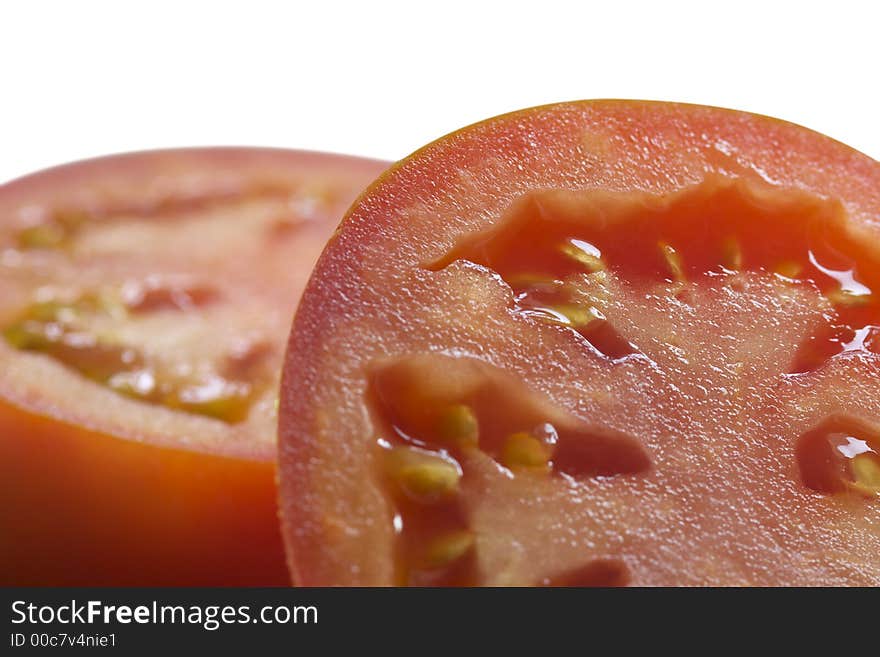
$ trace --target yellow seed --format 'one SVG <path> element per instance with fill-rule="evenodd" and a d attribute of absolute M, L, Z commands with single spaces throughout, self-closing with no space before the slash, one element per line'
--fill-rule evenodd
<path fill-rule="evenodd" d="M 231 424 L 242 422 L 247 418 L 251 405 L 251 398 L 246 395 L 233 395 L 198 403 L 183 403 L 178 406 L 174 404 L 171 405 L 187 412 L 219 420 Z"/>
<path fill-rule="evenodd" d="M 69 304 L 53 300 L 35 303 L 28 307 L 24 314 L 24 319 L 36 322 L 45 322 L 68 321 L 75 315 L 73 307 Z"/>
<path fill-rule="evenodd" d="M 49 337 L 46 333 L 46 325 L 33 321 L 23 321 L 14 324 L 3 329 L 2 335 L 6 342 L 14 348 L 22 350 L 28 350 L 35 351 L 47 348 L 51 341 Z"/>
<path fill-rule="evenodd" d="M 251 407 L 254 391 L 251 385 L 244 383 L 224 380 L 220 377 L 216 377 L 201 385 L 178 389 L 162 402 L 167 406 L 230 423 L 237 423 L 246 419 Z M 160 380 L 159 386 L 164 387 Z"/>
<path fill-rule="evenodd" d="M 440 414 L 438 431 L 440 440 L 445 444 L 461 446 L 477 446 L 479 437 L 479 430 L 478 421 L 472 409 L 464 404 L 456 404 L 449 407 Z"/>
<path fill-rule="evenodd" d="M 389 455 L 388 469 L 391 477 L 406 495 L 415 501 L 424 504 L 433 504 L 447 498 L 458 490 L 461 473 L 459 466 L 455 461 L 446 457 L 410 447 L 394 447 Z"/>
<path fill-rule="evenodd" d="M 501 452 L 501 461 L 504 466 L 512 469 L 525 468 L 541 470 L 548 470 L 551 453 L 551 447 L 530 434 L 525 432 L 518 432 L 507 437 Z"/>
<path fill-rule="evenodd" d="M 562 253 L 583 266 L 588 272 L 593 273 L 605 270 L 605 264 L 599 255 L 592 253 L 579 246 L 577 241 L 573 242 L 565 242 L 559 247 Z"/>
<path fill-rule="evenodd" d="M 445 463 L 423 463 L 402 468 L 397 477 L 398 482 L 403 490 L 412 498 L 419 502 L 428 503 L 435 502 L 451 494 L 457 490 L 460 476 L 455 467 Z"/>
<path fill-rule="evenodd" d="M 19 247 L 23 249 L 56 249 L 61 247 L 64 243 L 67 237 L 66 232 L 63 227 L 57 224 L 48 223 L 33 226 L 23 229 L 18 233 L 17 240 Z"/>
<path fill-rule="evenodd" d="M 61 349 L 60 340 L 70 333 L 77 318 L 77 311 L 74 305 L 53 300 L 34 303 L 25 309 L 18 321 L 4 328 L 2 333 L 5 340 L 14 347 L 19 349 L 36 351 L 40 350 L 47 351 L 56 348 Z M 76 349 L 79 345 L 75 343 L 70 346 Z"/>
<path fill-rule="evenodd" d="M 880 460 L 875 453 L 864 453 L 858 455 L 851 460 L 851 468 L 855 482 L 859 487 L 864 489 L 869 492 L 880 493 Z"/>
<path fill-rule="evenodd" d="M 741 246 L 738 240 L 732 237 L 725 239 L 722 245 L 722 263 L 725 268 L 732 271 L 738 271 L 742 269 L 743 261 Z"/>
<path fill-rule="evenodd" d="M 83 376 L 94 381 L 106 383 L 115 375 L 140 365 L 141 355 L 135 350 L 86 332 L 71 330 L 54 323 L 43 323 L 27 321 L 16 327 L 11 327 L 4 332 L 6 339 L 17 348 L 44 353 L 76 371 Z"/>
<path fill-rule="evenodd" d="M 665 242 L 659 242 L 658 246 L 665 261 L 673 277 L 673 281 L 682 282 L 686 280 L 683 265 L 679 253 L 669 244 Z"/>
<path fill-rule="evenodd" d="M 87 293 L 73 301 L 48 300 L 32 304 L 25 313 L 27 319 L 44 322 L 59 322 L 65 324 L 73 323 L 79 317 L 87 315 L 104 315 L 117 316 L 119 311 L 119 304 L 108 294 Z"/>
<path fill-rule="evenodd" d="M 572 327 L 578 328 L 582 328 L 599 319 L 604 318 L 600 312 L 593 307 L 574 304 L 562 304 L 564 305 L 555 306 L 554 310 L 565 316 Z"/>
<path fill-rule="evenodd" d="M 825 296 L 832 304 L 847 307 L 856 307 L 866 305 L 872 301 L 872 294 L 855 294 L 847 290 L 839 289 L 828 292 Z"/>
<path fill-rule="evenodd" d="M 442 535 L 430 541 L 425 551 L 425 565 L 430 568 L 439 568 L 448 566 L 466 556 L 475 547 L 475 538 L 472 532 L 465 530 L 459 530 Z"/>
<path fill-rule="evenodd" d="M 787 260 L 785 261 L 781 261 L 774 267 L 773 272 L 786 278 L 793 279 L 797 278 L 802 273 L 803 269 L 802 265 L 794 261 Z"/>

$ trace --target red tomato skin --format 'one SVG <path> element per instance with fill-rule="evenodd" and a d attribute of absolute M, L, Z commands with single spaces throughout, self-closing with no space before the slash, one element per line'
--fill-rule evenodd
<path fill-rule="evenodd" d="M 5 500 L 0 515 L 0 561 L 6 586 L 115 586 L 134 583 L 161 586 L 282 586 L 288 582 L 276 514 L 275 466 L 273 462 L 213 456 L 125 440 L 24 411 L 0 402 L 0 499 Z"/>

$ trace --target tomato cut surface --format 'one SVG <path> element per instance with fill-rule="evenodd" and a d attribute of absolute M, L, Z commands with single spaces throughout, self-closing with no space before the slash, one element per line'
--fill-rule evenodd
<path fill-rule="evenodd" d="M 390 169 L 358 200 L 319 260 L 293 324 L 279 410 L 282 527 L 295 582 L 308 585 L 823 585 L 880 584 L 880 165 L 856 151 L 806 129 L 769 118 L 713 108 L 645 102 L 595 101 L 537 108 L 489 120 L 443 138 Z"/>
<path fill-rule="evenodd" d="M 285 340 L 298 297 L 321 248 L 356 195 L 385 167 L 384 163 L 351 157 L 282 150 L 222 148 L 148 152 L 116 156 L 62 166 L 7 183 L 0 192 L 0 580 L 8 585 L 264 585 L 289 583 L 277 521 L 275 474 L 277 395 Z"/>

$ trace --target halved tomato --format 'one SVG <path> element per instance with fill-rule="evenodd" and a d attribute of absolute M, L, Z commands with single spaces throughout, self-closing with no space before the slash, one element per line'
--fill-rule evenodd
<path fill-rule="evenodd" d="M 879 584 L 880 573 L 880 164 L 808 129 L 769 118 L 713 108 L 648 102 L 598 101 L 546 106 L 492 119 L 442 138 L 392 168 L 359 199 L 320 258 L 296 315 L 283 378 L 280 417 L 281 512 L 294 581 L 307 585 L 682 585 Z"/>
<path fill-rule="evenodd" d="M 298 297 L 319 252 L 357 193 L 385 167 L 384 163 L 349 157 L 282 150 L 221 148 L 162 151 L 115 156 L 63 166 L 10 182 L 0 192 L 0 580 L 8 585 L 264 585 L 288 583 L 277 519 L 275 476 L 276 401 L 284 344 Z"/>

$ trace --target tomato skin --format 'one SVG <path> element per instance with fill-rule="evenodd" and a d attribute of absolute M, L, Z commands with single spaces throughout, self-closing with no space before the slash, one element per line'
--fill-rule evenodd
<path fill-rule="evenodd" d="M 644 191 L 661 196 L 701 182 L 707 173 L 720 173 L 776 186 L 798 188 L 820 197 L 840 198 L 860 231 L 877 239 L 880 235 L 880 168 L 873 160 L 831 139 L 775 119 L 714 108 L 633 101 L 594 101 L 536 108 L 493 119 L 452 134 L 420 150 L 385 173 L 352 208 L 317 265 L 295 319 L 282 388 L 280 426 L 280 463 L 282 529 L 295 582 L 306 585 L 386 585 L 394 583 L 393 530 L 384 523 L 390 511 L 379 488 L 363 483 L 372 476 L 365 461 L 364 421 L 338 409 L 358 408 L 364 393 L 363 371 L 368 355 L 454 349 L 509 368 L 542 392 L 563 400 L 565 408 L 592 411 L 544 370 L 545 361 L 529 357 L 530 348 L 541 356 L 560 346 L 556 343 L 510 347 L 511 362 L 504 362 L 504 351 L 485 348 L 492 335 L 490 324 L 474 330 L 480 335 L 453 347 L 432 323 L 412 311 L 411 301 L 429 275 L 419 270 L 449 252 L 459 236 L 487 229 L 521 194 L 538 189 Z M 447 275 L 444 283 L 471 285 L 485 296 L 481 317 L 505 314 L 503 292 Z M 847 572 L 832 583 L 871 582 L 877 571 L 870 563 L 867 573 Z M 761 573 L 757 583 L 779 583 L 774 575 L 795 577 L 797 568 Z M 658 563 L 656 582 L 676 581 L 673 567 Z M 806 504 L 810 495 L 800 490 L 780 493 L 782 500 Z M 437 305 L 454 303 L 449 294 L 438 294 Z M 700 583 L 700 578 L 682 573 L 679 582 Z M 822 577 L 822 565 L 811 564 L 811 574 Z M 860 548 L 853 551 L 861 559 L 869 552 Z M 716 583 L 733 582 L 722 573 Z M 765 546 L 778 537 L 770 531 Z M 457 274 L 472 273 L 461 266 Z M 465 317 L 469 309 L 456 307 Z M 744 558 L 744 572 L 752 565 Z"/>
<path fill-rule="evenodd" d="M 151 414 L 151 407 L 143 403 L 137 414 L 95 408 L 94 397 L 108 392 L 86 381 L 53 398 L 44 392 L 59 387 L 28 374 L 4 342 L 2 360 L 17 365 L 0 372 L 0 584 L 22 586 L 282 586 L 290 585 L 277 518 L 277 495 L 274 440 L 270 437 L 249 435 L 243 426 L 215 424 L 224 439 L 211 441 L 194 434 L 193 424 L 168 418 L 168 409 L 160 408 L 159 421 L 135 425 L 133 418 Z M 316 180 L 333 185 L 338 194 L 329 210 L 320 209 L 304 232 L 278 238 L 294 259 L 289 281 L 264 283 L 268 289 L 286 290 L 298 296 L 308 268 L 355 194 L 387 166 L 382 162 L 346 156 L 271 149 L 207 148 L 124 154 L 61 166 L 11 182 L 0 189 L 0 216 L 11 217 L 28 205 L 90 206 L 104 199 L 135 213 L 150 206 L 153 180 L 174 188 L 177 177 L 189 177 L 183 191 L 218 188 L 225 195 L 229 186 L 266 176 L 299 184 Z M 248 269 L 233 257 L 224 262 Z M 114 392 L 107 407 L 118 403 Z"/>
<path fill-rule="evenodd" d="M 2 503 L 0 553 L 5 585 L 110 586 L 134 582 L 160 586 L 283 585 L 287 582 L 275 509 L 274 463 L 267 461 L 226 458 L 134 442 L 41 417 L 0 402 L 0 499 Z"/>

